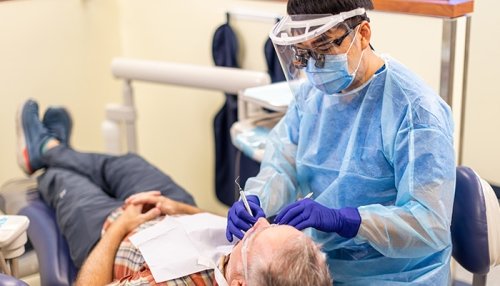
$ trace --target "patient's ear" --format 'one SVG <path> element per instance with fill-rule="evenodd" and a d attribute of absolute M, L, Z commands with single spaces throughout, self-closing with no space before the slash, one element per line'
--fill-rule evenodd
<path fill-rule="evenodd" d="M 246 284 L 243 279 L 234 279 L 230 282 L 230 286 L 246 286 Z"/>

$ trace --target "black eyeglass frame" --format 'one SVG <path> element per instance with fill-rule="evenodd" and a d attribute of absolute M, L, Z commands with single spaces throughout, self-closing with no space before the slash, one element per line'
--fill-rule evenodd
<path fill-rule="evenodd" d="M 291 46 L 292 50 L 294 53 L 294 59 L 293 64 L 296 69 L 301 69 L 307 66 L 308 60 L 312 57 L 315 61 L 315 66 L 318 68 L 323 68 L 325 63 L 325 53 L 320 53 L 316 52 L 319 48 L 309 49 L 304 49 L 298 48 L 295 46 Z M 347 29 L 345 33 L 341 36 L 337 38 L 327 42 L 323 43 L 320 47 L 328 45 L 333 45 L 340 47 L 345 39 L 354 31 L 356 27 L 362 23 L 362 21 L 350 27 L 346 22 L 342 23 Z M 320 50 L 326 51 L 330 50 L 331 46 L 327 48 L 323 48 Z"/>

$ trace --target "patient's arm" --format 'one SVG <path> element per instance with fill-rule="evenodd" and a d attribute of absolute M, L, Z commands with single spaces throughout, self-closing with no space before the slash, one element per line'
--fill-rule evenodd
<path fill-rule="evenodd" d="M 85 285 L 104 285 L 112 282 L 112 274 L 115 256 L 121 242 L 128 233 L 144 222 L 154 219 L 160 215 L 160 210 L 156 207 L 151 209 L 145 213 L 141 213 L 144 205 L 127 205 L 121 216 L 114 222 L 110 226 L 100 240 L 93 249 L 83 265 L 77 277 L 76 286 Z"/>
<path fill-rule="evenodd" d="M 149 191 L 135 194 L 129 197 L 125 202 L 125 204 L 131 204 L 135 205 L 140 204 L 154 206 L 158 207 L 163 215 L 188 214 L 194 214 L 199 213 L 204 211 L 193 206 L 180 202 L 173 200 L 161 195 L 160 191 Z"/>

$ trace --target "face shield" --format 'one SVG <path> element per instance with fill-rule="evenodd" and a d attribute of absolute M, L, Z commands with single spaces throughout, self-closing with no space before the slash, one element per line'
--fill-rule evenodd
<path fill-rule="evenodd" d="M 346 43 L 345 39 L 354 33 L 354 27 L 351 27 L 344 21 L 356 16 L 360 16 L 365 14 L 365 8 L 358 8 L 353 10 L 335 15 L 327 14 L 287 15 L 280 22 L 275 25 L 270 34 L 270 37 L 273 43 L 285 75 L 293 94 L 297 93 L 301 85 L 306 78 L 305 71 L 310 68 L 321 71 L 325 66 L 325 61 L 329 56 L 345 54 L 351 46 Z"/>

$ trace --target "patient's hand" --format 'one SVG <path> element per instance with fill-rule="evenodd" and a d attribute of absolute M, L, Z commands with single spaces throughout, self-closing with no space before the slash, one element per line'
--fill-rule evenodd
<path fill-rule="evenodd" d="M 181 203 L 170 199 L 161 195 L 160 191 L 147 191 L 149 192 L 144 192 L 132 195 L 124 201 L 126 205 L 144 205 L 144 210 L 142 211 L 146 211 L 152 207 L 156 207 L 160 209 L 162 214 L 165 215 L 183 214 L 182 210 Z"/>
<path fill-rule="evenodd" d="M 165 215 L 188 214 L 193 214 L 201 212 L 201 210 L 195 207 L 173 200 L 161 195 L 160 191 L 149 191 L 136 194 L 131 196 L 124 201 L 126 205 L 132 204 L 133 205 L 144 205 L 144 212 L 149 208 L 154 207 L 161 209 L 161 214 Z"/>
<path fill-rule="evenodd" d="M 142 204 L 143 208 L 142 212 L 146 212 L 150 209 L 157 206 L 157 204 L 160 200 L 162 194 L 158 191 L 147 191 L 149 192 L 144 192 L 135 194 L 129 197 L 125 200 L 125 205 L 134 204 L 132 205 L 137 205 Z"/>
<path fill-rule="evenodd" d="M 125 234 L 129 233 L 141 224 L 157 217 L 161 214 L 160 208 L 154 207 L 143 213 L 143 204 L 130 204 L 124 206 L 124 210 L 120 217 L 119 216 L 112 226 L 119 225 L 122 227 L 125 232 Z"/>
<path fill-rule="evenodd" d="M 149 191 L 147 192 L 143 192 L 132 195 L 125 200 L 125 204 L 151 204 L 156 205 L 156 204 L 161 196 L 161 192 L 159 191 Z"/>

